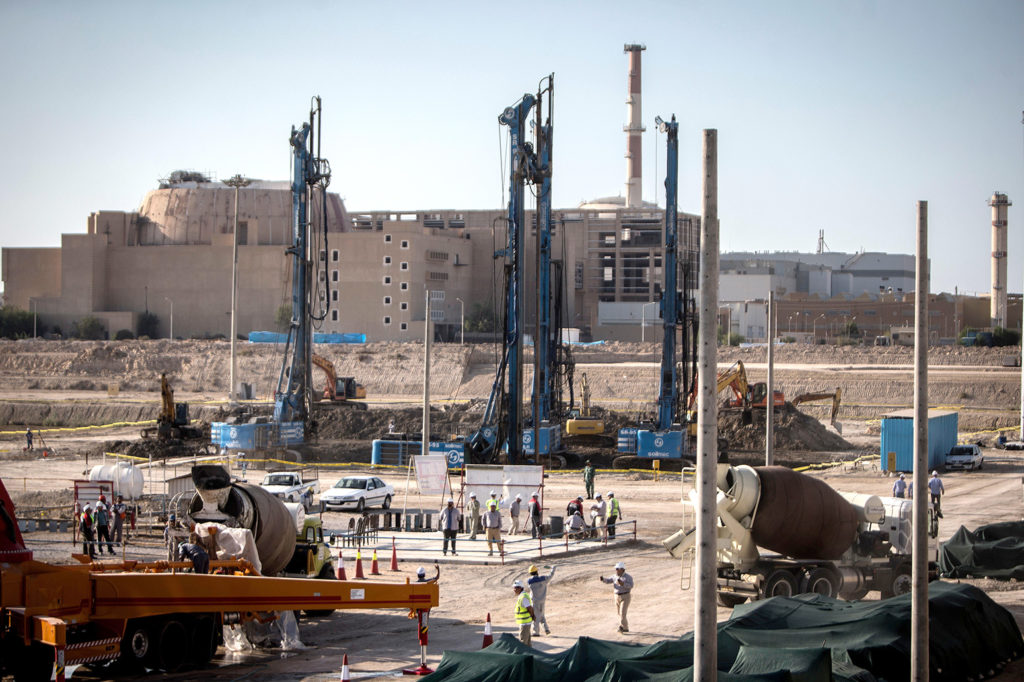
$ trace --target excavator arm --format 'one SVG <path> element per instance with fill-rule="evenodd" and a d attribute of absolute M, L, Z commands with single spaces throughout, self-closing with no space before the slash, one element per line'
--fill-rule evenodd
<path fill-rule="evenodd" d="M 791 401 L 794 406 L 807 402 L 814 402 L 826 400 L 832 400 L 832 405 L 830 419 L 832 426 L 836 427 L 836 421 L 841 401 L 841 388 L 837 387 L 836 391 L 831 393 L 826 392 L 816 393 L 805 393 L 797 396 Z"/>
<path fill-rule="evenodd" d="M 332 362 L 321 356 L 314 353 L 312 356 L 312 363 L 323 370 L 326 376 L 326 386 L 322 396 L 332 401 L 337 399 L 336 387 L 337 383 L 337 378 L 335 369 Z"/>

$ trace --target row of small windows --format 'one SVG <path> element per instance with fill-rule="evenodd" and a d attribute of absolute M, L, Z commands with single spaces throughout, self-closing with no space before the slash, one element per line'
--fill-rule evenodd
<path fill-rule="evenodd" d="M 384 286 L 388 286 L 392 284 L 392 276 L 384 276 L 383 281 Z M 404 291 L 408 290 L 408 282 L 400 282 L 400 290 Z"/>
<path fill-rule="evenodd" d="M 400 248 L 405 249 L 409 248 L 409 240 L 402 240 L 400 244 Z M 392 234 L 385 234 L 384 239 L 385 243 L 392 243 Z"/>
<path fill-rule="evenodd" d="M 448 273 L 442 272 L 428 272 L 428 279 L 432 281 L 446 281 L 448 278 Z"/>
<path fill-rule="evenodd" d="M 331 262 L 338 262 L 340 254 L 339 255 L 339 250 L 335 249 L 331 251 Z M 326 262 L 326 250 L 320 250 L 319 254 L 319 258 L 321 262 Z"/>
<path fill-rule="evenodd" d="M 400 263 L 400 269 L 403 271 L 409 271 L 409 263 L 404 261 Z M 392 260 L 390 256 L 383 256 L 383 264 L 386 266 L 391 264 Z"/>

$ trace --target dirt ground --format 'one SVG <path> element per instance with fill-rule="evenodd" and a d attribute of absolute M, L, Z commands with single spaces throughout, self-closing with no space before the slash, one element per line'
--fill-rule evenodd
<path fill-rule="evenodd" d="M 165 370 L 201 420 L 225 414 L 227 343 L 205 342 L 52 343 L 0 341 L 0 432 L 0 474 L 24 517 L 67 512 L 72 479 L 81 478 L 106 450 L 148 455 L 156 446 L 138 443 L 138 425 L 76 432 L 58 429 L 155 417 L 160 372 Z M 693 591 L 679 564 L 659 544 L 680 526 L 682 488 L 678 474 L 655 482 L 650 474 L 601 472 L 596 487 L 617 493 L 626 521 L 638 520 L 638 540 L 582 556 L 543 562 L 558 566 L 546 611 L 553 634 L 533 639 L 536 647 L 544 651 L 564 649 L 582 635 L 647 644 L 694 629 Z M 826 408 L 807 405 L 779 416 L 782 437 L 776 439 L 778 460 L 785 463 L 829 462 L 878 451 L 878 418 L 887 411 L 911 405 L 912 381 L 910 348 L 783 348 L 777 355 L 776 380 L 787 395 L 843 387 L 842 438 L 814 418 L 825 418 Z M 346 652 L 355 677 L 391 679 L 395 670 L 418 663 L 415 623 L 402 612 L 371 611 L 342 613 L 302 622 L 303 651 L 284 653 L 277 650 L 238 655 L 220 653 L 205 677 L 214 679 L 335 680 Z M 399 430 L 418 431 L 420 414 L 415 408 L 422 372 L 417 344 L 373 344 L 367 347 L 330 349 L 340 374 L 357 376 L 368 388 L 371 410 L 337 411 L 320 419 L 320 442 L 309 454 L 322 461 L 368 460 L 368 439 L 385 432 L 392 418 Z M 1003 368 L 1001 358 L 1020 349 L 937 349 L 930 357 L 930 403 L 960 409 L 962 439 L 990 443 L 999 429 L 1017 424 L 1020 399 L 1020 368 Z M 444 649 L 478 649 L 486 616 L 490 612 L 496 633 L 513 631 L 511 581 L 525 576 L 527 562 L 497 566 L 442 566 L 440 606 L 431 613 L 428 664 L 436 666 Z M 972 528 L 994 521 L 1024 518 L 1024 454 L 985 448 L 985 468 L 982 472 L 947 474 L 940 540 L 949 538 L 962 525 Z M 577 373 L 584 367 L 599 407 L 624 411 L 621 420 L 648 409 L 658 384 L 652 344 L 610 344 L 605 348 L 577 353 Z M 473 429 L 490 385 L 491 348 L 442 345 L 431 372 L 438 373 L 432 421 L 453 432 Z M 863 464 L 814 473 L 838 489 L 883 495 L 891 490 L 892 478 Z M 596 581 L 622 559 L 636 581 L 628 635 L 617 634 L 611 588 Z M 722 418 L 720 429 L 733 443 L 732 462 L 762 461 L 763 429 Z M 579 470 L 551 472 L 544 493 L 557 511 L 583 488 Z M 1024 624 L 1024 591 L 1018 583 L 980 580 L 976 583 Z M 55 533 L 29 533 L 27 542 L 41 560 L 69 562 L 69 540 Z M 256 386 L 269 385 L 278 360 L 270 348 L 246 348 L 241 370 L 259 377 Z M 743 358 L 753 381 L 763 380 L 763 349 L 730 349 L 719 356 L 722 364 Z M 23 452 L 25 426 L 42 427 L 48 456 Z M 1019 661 L 995 680 L 1024 679 L 1024 666 Z M 403 575 L 412 575 L 421 560 L 400 557 Z M 434 502 L 412 494 L 409 506 L 433 509 Z M 348 514 L 326 514 L 327 527 L 344 524 Z M 73 678 L 102 679 L 104 675 L 79 668 Z M 185 457 L 195 450 L 182 446 L 161 458 Z M 156 467 L 149 490 L 156 493 L 163 479 Z M 402 491 L 405 476 L 383 475 Z M 719 608 L 719 620 L 727 618 L 730 610 Z M 190 679 L 195 672 L 166 678 Z"/>

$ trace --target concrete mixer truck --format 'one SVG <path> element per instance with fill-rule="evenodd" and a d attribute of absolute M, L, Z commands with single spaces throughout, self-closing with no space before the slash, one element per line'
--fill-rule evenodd
<path fill-rule="evenodd" d="M 729 608 L 748 600 L 810 592 L 851 600 L 860 599 L 872 590 L 879 590 L 883 598 L 908 592 L 911 586 L 912 500 L 837 492 L 822 480 L 784 468 L 718 465 L 718 603 Z M 696 528 L 684 528 L 662 543 L 678 559 L 694 549 Z M 935 577 L 937 523 L 932 515 L 929 524 L 929 578 Z"/>

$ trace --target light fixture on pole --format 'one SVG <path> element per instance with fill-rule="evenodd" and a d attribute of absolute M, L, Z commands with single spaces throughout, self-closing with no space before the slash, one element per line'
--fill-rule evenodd
<path fill-rule="evenodd" d="M 173 311 L 174 307 L 173 300 L 170 298 L 165 296 L 163 300 L 167 300 L 170 304 L 169 329 L 169 336 L 172 341 L 174 339 L 173 328 Z"/>
<path fill-rule="evenodd" d="M 460 298 L 456 297 L 456 299 L 460 304 L 460 345 L 464 345 L 464 301 Z"/>
<path fill-rule="evenodd" d="M 813 319 L 812 326 L 812 343 L 816 343 L 816 324 L 819 319 L 825 318 L 825 314 L 823 313 L 817 317 Z M 826 339 L 827 337 L 827 330 L 826 332 Z"/>
<path fill-rule="evenodd" d="M 236 348 L 237 326 L 237 289 L 239 214 L 239 188 L 248 186 L 252 181 L 237 174 L 223 183 L 234 188 L 234 219 L 232 259 L 231 310 L 230 339 L 230 357 L 229 399 L 234 400 L 236 396 L 236 377 L 237 361 Z"/>

